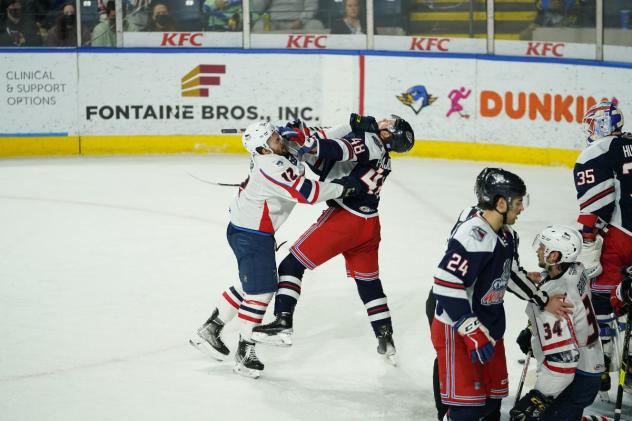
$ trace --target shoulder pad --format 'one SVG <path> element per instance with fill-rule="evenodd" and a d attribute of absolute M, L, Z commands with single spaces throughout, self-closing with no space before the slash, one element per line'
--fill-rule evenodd
<path fill-rule="evenodd" d="M 473 217 L 463 222 L 457 229 L 453 236 L 453 238 L 460 242 L 467 251 L 472 252 L 492 252 L 495 247 L 497 236 L 489 225 L 485 221 L 478 217 Z"/>

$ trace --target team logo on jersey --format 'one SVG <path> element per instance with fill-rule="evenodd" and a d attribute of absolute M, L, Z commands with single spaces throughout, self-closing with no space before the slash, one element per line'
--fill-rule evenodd
<path fill-rule="evenodd" d="M 396 96 L 402 104 L 406 105 L 414 111 L 416 115 L 424 108 L 431 105 L 436 101 L 437 97 L 429 94 L 425 86 L 421 85 L 416 85 L 411 87 L 401 94 Z"/>
<path fill-rule="evenodd" d="M 482 305 L 491 305 L 502 304 L 504 296 L 509 280 L 511 268 L 512 259 L 508 257 L 503 264 L 503 271 L 501 277 L 494 280 L 490 288 L 484 295 L 480 301 Z"/>
<path fill-rule="evenodd" d="M 471 237 L 478 241 L 482 241 L 485 237 L 487 233 L 484 229 L 478 226 L 474 226 L 471 231 L 470 234 Z"/>

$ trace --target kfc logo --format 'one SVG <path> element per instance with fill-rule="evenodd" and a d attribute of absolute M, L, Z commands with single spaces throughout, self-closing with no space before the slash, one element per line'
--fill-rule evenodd
<path fill-rule="evenodd" d="M 538 42 L 529 42 L 527 48 L 526 55 L 533 56 L 548 56 L 563 57 L 563 49 L 565 45 L 564 43 Z"/>
<path fill-rule="evenodd" d="M 325 43 L 327 39 L 327 35 L 289 35 L 287 44 L 285 48 L 296 48 L 300 49 L 317 48 L 322 49 L 327 48 Z"/>
<path fill-rule="evenodd" d="M 448 51 L 449 38 L 437 38 L 413 37 L 409 49 L 415 51 L 415 50 L 424 51 L 440 51 L 444 52 Z"/>
<path fill-rule="evenodd" d="M 177 47 L 188 46 L 201 47 L 202 43 L 203 33 L 201 32 L 175 32 L 171 33 L 163 33 L 163 37 L 160 46 L 170 46 Z"/>

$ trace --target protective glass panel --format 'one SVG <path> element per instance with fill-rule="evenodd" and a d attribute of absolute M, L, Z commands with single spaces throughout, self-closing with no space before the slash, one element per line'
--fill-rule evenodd
<path fill-rule="evenodd" d="M 0 47 L 37 47 L 46 45 L 47 38 L 49 29 L 52 25 L 54 20 L 55 12 L 46 5 L 42 5 L 36 2 L 32 3 L 23 0 L 10 0 L 1 2 L 0 19 Z"/>
<path fill-rule="evenodd" d="M 487 16 L 485 0 L 469 0 L 465 1 L 449 0 L 419 0 L 414 3 L 413 9 L 410 14 L 410 33 L 416 35 L 431 36 L 437 38 L 486 38 L 487 34 L 486 22 Z"/>
<path fill-rule="evenodd" d="M 632 0 L 604 0 L 604 44 L 623 46 L 632 46 Z"/>
<path fill-rule="evenodd" d="M 313 34 L 318 33 L 326 33 L 327 31 L 321 19 L 322 15 L 319 8 L 319 0 L 251 0 L 250 6 L 251 10 L 252 33 L 302 34 L 307 33 Z"/>

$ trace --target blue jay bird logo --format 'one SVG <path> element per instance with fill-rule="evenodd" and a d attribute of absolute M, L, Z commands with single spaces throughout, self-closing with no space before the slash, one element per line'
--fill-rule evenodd
<path fill-rule="evenodd" d="M 429 94 L 425 86 L 421 85 L 417 85 L 410 88 L 400 95 L 397 95 L 397 97 L 403 104 L 408 106 L 414 111 L 416 115 L 424 108 L 432 104 L 438 98 L 430 94 Z"/>

